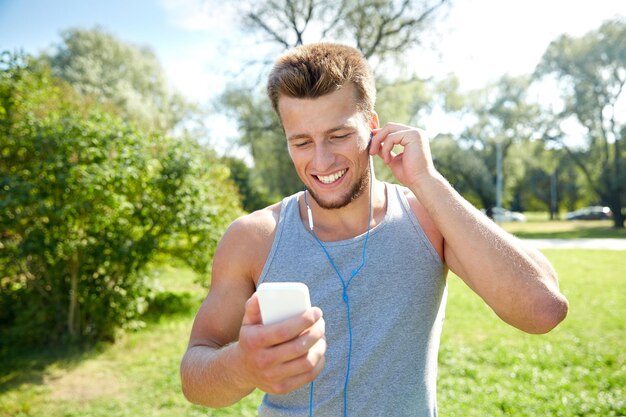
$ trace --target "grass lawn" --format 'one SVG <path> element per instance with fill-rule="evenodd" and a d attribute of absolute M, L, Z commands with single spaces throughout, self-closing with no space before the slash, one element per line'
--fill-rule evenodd
<path fill-rule="evenodd" d="M 616 251 L 545 250 L 560 275 L 562 289 L 570 301 L 570 313 L 565 322 L 548 335 L 538 336 L 527 335 L 504 324 L 457 277 L 450 277 L 448 306 L 441 347 L 438 389 L 439 415 L 444 416 L 626 416 L 626 366 L 624 348 L 626 320 L 626 265 L 624 252 Z M 229 409 L 207 410 L 187 403 L 180 392 L 177 367 L 185 348 L 193 314 L 176 315 L 148 325 L 146 329 L 126 335 L 113 345 L 104 345 L 88 352 L 50 351 L 43 347 L 40 351 L 5 354 L 0 360 L 0 417 L 48 416 L 69 417 L 121 416 L 254 416 L 261 397 L 259 391 Z M 178 269 L 163 269 L 161 274 L 164 288 L 203 294 L 204 290 L 193 285 L 191 275 Z"/>
<path fill-rule="evenodd" d="M 547 335 L 527 335 L 502 323 L 457 277 L 452 278 L 449 287 L 449 302 L 440 352 L 440 364 L 438 390 L 438 403 L 442 416 L 626 416 L 626 367 L 624 345 L 624 331 L 626 327 L 626 292 L 626 254 L 620 251 L 578 250 L 545 250 L 547 255 L 559 273 L 561 289 L 570 302 L 570 313 L 563 323 Z"/>
<path fill-rule="evenodd" d="M 500 224 L 503 228 L 521 238 L 541 238 L 545 239 L 554 238 L 622 238 L 626 239 L 626 229 L 614 229 L 612 221 L 608 220 L 573 221 L 557 220 L 550 221 L 541 217 L 529 215 L 529 222 L 508 222 Z"/>

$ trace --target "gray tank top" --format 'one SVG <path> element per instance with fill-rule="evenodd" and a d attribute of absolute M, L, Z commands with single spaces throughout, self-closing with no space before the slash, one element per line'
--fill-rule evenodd
<path fill-rule="evenodd" d="M 387 416 L 436 416 L 436 392 L 437 356 L 447 294 L 444 267 L 438 255 L 416 220 L 401 187 L 386 183 L 387 209 L 384 219 L 370 231 L 365 265 L 348 286 L 353 342 L 347 397 L 347 413 L 348 417 Z M 300 218 L 298 202 L 304 196 L 301 192 L 283 199 L 274 242 L 258 283 L 298 281 L 309 285 L 312 305 L 322 308 L 326 325 L 327 350 L 325 368 L 314 382 L 313 416 L 343 416 L 344 387 L 349 345 L 349 336 L 346 307 L 342 297 L 342 284 L 318 243 Z M 310 384 L 286 395 L 265 395 L 258 416 L 309 416 Z M 323 243 L 345 280 L 361 264 L 364 234 L 347 240 Z"/>

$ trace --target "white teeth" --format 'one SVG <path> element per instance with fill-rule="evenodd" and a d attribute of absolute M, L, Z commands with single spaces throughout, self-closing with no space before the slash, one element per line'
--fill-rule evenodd
<path fill-rule="evenodd" d="M 347 170 L 345 169 L 328 176 L 317 176 L 317 177 L 322 183 L 327 184 L 333 183 L 343 176 Z"/>

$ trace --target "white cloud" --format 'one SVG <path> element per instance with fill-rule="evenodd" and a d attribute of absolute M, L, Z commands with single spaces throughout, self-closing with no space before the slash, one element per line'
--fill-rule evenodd
<path fill-rule="evenodd" d="M 161 4 L 170 15 L 172 19 L 177 26 L 186 30 L 219 33 L 225 35 L 233 31 L 233 25 L 237 20 L 236 10 L 230 3 L 226 4 L 212 0 L 161 0 Z"/>
<path fill-rule="evenodd" d="M 223 86 L 225 82 L 224 75 L 210 68 L 214 54 L 212 44 L 208 43 L 203 46 L 197 46 L 182 48 L 176 53 L 176 57 L 167 60 L 165 66 L 168 77 L 173 83 L 176 89 L 192 100 L 201 103 L 205 102 L 219 92 L 217 86 Z"/>
<path fill-rule="evenodd" d="M 567 0 L 552 0 L 548 2 L 536 0 L 513 0 L 502 2 L 491 0 L 468 0 L 461 2 L 455 2 L 447 20 L 443 22 L 439 31 L 442 35 L 436 50 L 431 52 L 425 52 L 425 58 L 421 64 L 429 76 L 442 77 L 449 73 L 454 73 L 459 76 L 463 89 L 479 88 L 507 73 L 514 75 L 531 73 L 551 41 L 564 33 L 574 36 L 580 36 L 599 27 L 601 23 L 609 19 L 624 15 L 623 0 L 597 0 L 593 2 L 574 2 Z"/>
<path fill-rule="evenodd" d="M 176 88 L 188 97 L 199 102 L 204 102 L 220 93 L 228 82 L 234 80 L 236 76 L 243 73 L 249 66 L 251 71 L 240 77 L 254 78 L 263 67 L 251 66 L 250 63 L 259 62 L 267 57 L 267 48 L 261 45 L 249 34 L 243 33 L 239 26 L 240 12 L 238 13 L 236 2 L 220 2 L 216 0 L 159 0 L 175 25 L 189 34 L 184 43 L 176 48 L 168 50 L 164 65 L 169 76 Z"/>

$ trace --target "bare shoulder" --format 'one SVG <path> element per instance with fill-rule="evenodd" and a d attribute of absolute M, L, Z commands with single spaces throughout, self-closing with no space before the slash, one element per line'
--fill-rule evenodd
<path fill-rule="evenodd" d="M 231 265 L 234 263 L 241 267 L 240 273 L 249 277 L 256 281 L 260 273 L 271 248 L 277 228 L 280 211 L 280 202 L 268 207 L 243 216 L 234 221 L 227 230 L 219 243 L 214 261 L 214 270 L 216 266 L 215 262 L 220 263 L 224 261 Z"/>
<path fill-rule="evenodd" d="M 248 239 L 261 239 L 266 238 L 274 233 L 277 225 L 280 212 L 280 202 L 262 209 L 237 218 L 229 227 L 224 236 L 241 237 Z"/>
<path fill-rule="evenodd" d="M 246 302 L 254 293 L 257 281 L 271 247 L 278 222 L 280 203 L 241 217 L 233 222 L 224 234 L 216 250 L 213 260 L 210 289 L 195 318 L 190 338 L 190 345 L 204 345 L 216 347 L 223 346 L 237 339 L 243 316 Z"/>
<path fill-rule="evenodd" d="M 401 189 L 408 201 L 411 208 L 424 232 L 442 260 L 444 259 L 443 253 L 443 236 L 435 224 L 425 208 L 409 188 L 401 186 Z"/>

